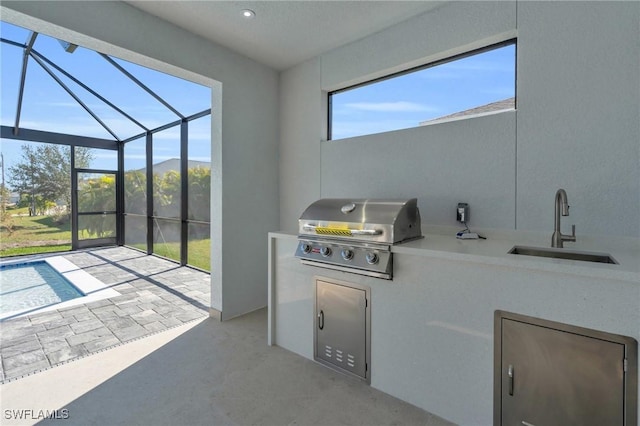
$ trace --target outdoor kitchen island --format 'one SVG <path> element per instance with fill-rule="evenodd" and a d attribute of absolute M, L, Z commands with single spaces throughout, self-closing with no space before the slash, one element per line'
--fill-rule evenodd
<path fill-rule="evenodd" d="M 393 280 L 386 280 L 301 264 L 294 256 L 298 243 L 296 234 L 269 233 L 269 282 L 268 286 L 269 342 L 314 360 L 314 290 L 315 276 L 370 287 L 371 386 L 458 424 L 489 425 L 493 423 L 494 349 L 494 311 L 501 310 L 640 339 L 640 245 L 637 239 L 592 239 L 578 235 L 578 241 L 569 247 L 577 250 L 607 252 L 617 261 L 617 265 L 506 254 L 515 245 L 548 247 L 550 235 L 517 231 L 486 231 L 487 240 L 456 240 L 454 228 L 422 228 L 425 238 L 393 246 Z"/>

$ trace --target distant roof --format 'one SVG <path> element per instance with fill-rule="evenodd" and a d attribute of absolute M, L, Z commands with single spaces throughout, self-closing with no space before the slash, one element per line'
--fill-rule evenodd
<path fill-rule="evenodd" d="M 169 171 L 175 171 L 180 172 L 180 160 L 177 158 L 171 158 L 155 164 L 153 166 L 153 173 L 161 174 L 161 175 Z M 209 169 L 211 168 L 211 162 L 200 161 L 194 160 L 188 160 L 188 168 L 190 169 L 198 167 Z M 146 170 L 146 168 L 141 168 L 136 171 L 142 171 Z"/>
<path fill-rule="evenodd" d="M 468 116 L 481 115 L 507 110 L 515 109 L 515 97 L 505 99 L 463 111 L 425 121 L 419 123 L 420 125 L 433 124 L 434 122 L 447 121 Z"/>

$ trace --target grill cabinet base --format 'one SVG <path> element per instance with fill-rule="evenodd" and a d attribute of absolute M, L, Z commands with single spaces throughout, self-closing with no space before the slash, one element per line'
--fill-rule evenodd
<path fill-rule="evenodd" d="M 367 287 L 315 277 L 315 299 L 314 356 L 315 360 L 334 369 L 357 377 L 370 383 L 371 370 L 370 365 L 370 305 L 369 301 L 370 289 Z"/>

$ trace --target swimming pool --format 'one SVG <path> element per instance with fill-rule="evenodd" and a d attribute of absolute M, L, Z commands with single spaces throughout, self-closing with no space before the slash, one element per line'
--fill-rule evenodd
<path fill-rule="evenodd" d="M 120 293 L 110 288 L 60 255 L 39 260 L 7 262 L 0 264 L 0 320 L 73 306 L 120 295 Z"/>
<path fill-rule="evenodd" d="M 81 292 L 48 264 L 44 260 L 34 262 L 11 265 L 0 265 L 0 313 L 5 313 L 55 304 L 83 296 Z"/>

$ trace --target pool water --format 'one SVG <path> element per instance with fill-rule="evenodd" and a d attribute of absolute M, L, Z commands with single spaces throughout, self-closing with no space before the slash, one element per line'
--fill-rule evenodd
<path fill-rule="evenodd" d="M 38 261 L 20 264 L 0 266 L 0 313 L 4 313 L 36 308 L 43 306 L 55 304 L 83 296 L 81 292 L 48 264 L 44 261 Z"/>

